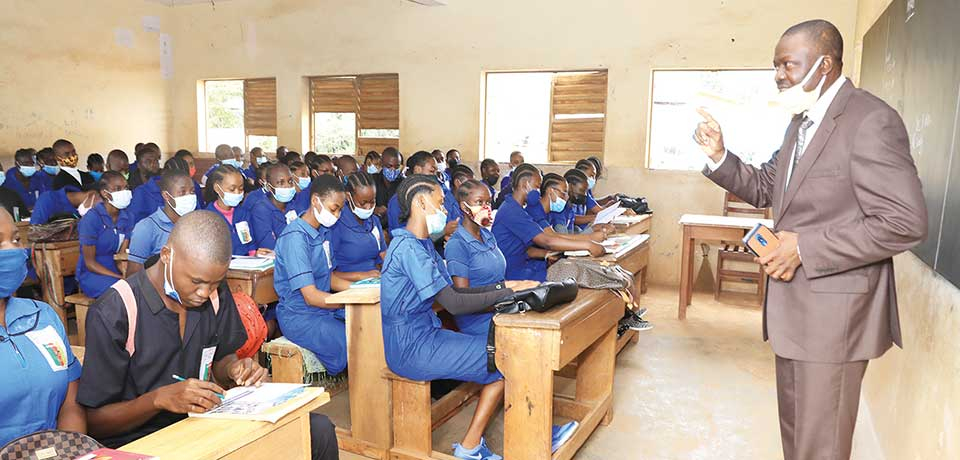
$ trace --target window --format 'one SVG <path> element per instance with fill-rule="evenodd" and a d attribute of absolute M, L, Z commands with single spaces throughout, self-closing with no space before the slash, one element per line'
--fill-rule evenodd
<path fill-rule="evenodd" d="M 399 80 L 397 74 L 376 74 L 370 75 L 327 77 L 315 77 L 310 79 L 310 94 L 312 145 L 316 153 L 331 154 L 354 154 L 361 155 L 371 150 L 381 151 L 387 147 L 399 147 Z"/>
<path fill-rule="evenodd" d="M 217 145 L 224 144 L 246 148 L 260 147 L 269 151 L 275 151 L 277 146 L 276 123 L 276 81 L 273 77 L 265 79 L 233 80 L 210 80 L 203 82 L 203 91 L 205 128 L 199 144 L 204 151 L 213 152 Z"/>
<path fill-rule="evenodd" d="M 781 144 L 785 130 L 791 118 L 788 114 L 769 109 L 767 102 L 778 91 L 774 82 L 775 70 L 655 70 L 652 76 L 652 93 L 648 141 L 648 164 L 651 169 L 685 170 L 698 171 L 703 168 L 706 158 L 692 138 L 696 126 L 702 119 L 696 112 L 696 107 L 704 107 L 722 125 L 725 147 L 750 164 L 759 165 L 768 160 Z"/>
<path fill-rule="evenodd" d="M 484 121 L 484 157 L 494 159 L 499 162 L 508 162 L 510 152 L 517 150 L 523 152 L 526 161 L 533 163 L 562 162 L 573 162 L 587 156 L 603 156 L 607 90 L 607 71 L 548 72 L 492 72 L 486 74 Z"/>

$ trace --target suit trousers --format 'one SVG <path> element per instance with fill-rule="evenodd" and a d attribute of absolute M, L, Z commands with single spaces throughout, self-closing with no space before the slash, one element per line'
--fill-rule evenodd
<path fill-rule="evenodd" d="M 781 435 L 784 455 L 784 460 L 848 460 L 851 452 L 852 438 L 857 416 L 862 380 L 869 361 L 837 363 L 823 363 L 799 361 L 776 356 L 776 374 Z"/>

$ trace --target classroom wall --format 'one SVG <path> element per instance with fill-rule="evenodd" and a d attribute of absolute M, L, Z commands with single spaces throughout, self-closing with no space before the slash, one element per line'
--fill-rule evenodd
<path fill-rule="evenodd" d="M 605 146 L 609 179 L 599 185 L 599 192 L 619 191 L 647 196 L 655 213 L 650 278 L 653 283 L 677 284 L 679 279 L 679 218 L 682 213 L 718 213 L 722 206 L 722 191 L 696 172 L 650 171 L 644 168 L 650 68 L 770 67 L 774 45 L 785 28 L 804 19 L 823 17 L 834 21 L 845 35 L 852 36 L 856 21 L 856 3 L 851 1 L 819 0 L 786 3 L 769 0 L 682 0 L 663 2 L 607 0 L 586 2 L 565 0 L 450 0 L 447 7 L 425 7 L 401 0 L 234 0 L 174 8 L 175 76 L 172 82 L 172 144 L 179 148 L 197 149 L 197 82 L 208 78 L 278 77 L 278 129 L 281 144 L 305 147 L 310 127 L 305 123 L 307 87 L 305 76 L 388 72 L 400 74 L 402 151 L 437 148 L 458 148 L 467 160 L 479 157 L 482 72 L 489 70 L 549 70 L 609 68 L 609 90 Z"/>
<path fill-rule="evenodd" d="M 59 138 L 72 139 L 81 157 L 81 166 L 85 166 L 86 154 L 92 152 L 106 153 L 113 148 L 122 148 L 132 157 L 133 146 L 140 140 L 153 140 L 165 147 L 169 139 L 168 82 L 161 77 L 159 37 L 157 32 L 145 32 L 142 23 L 143 16 L 159 16 L 161 27 L 169 27 L 171 8 L 147 1 L 107 0 L 64 1 L 53 0 L 0 0 L 0 108 L 0 159 L 5 167 L 11 167 L 13 153 L 20 147 L 43 148 Z M 119 44 L 114 34 L 117 28 L 127 29 L 132 36 L 132 44 L 121 39 Z"/>
<path fill-rule="evenodd" d="M 879 359 L 871 361 L 865 377 L 861 401 L 861 412 L 855 436 L 855 458 L 875 460 L 950 459 L 960 458 L 960 352 L 960 290 L 931 269 L 910 252 L 895 257 L 899 307 L 905 349 L 894 348 Z M 891 0 L 860 0 L 855 41 L 860 44 L 864 35 L 889 4 Z M 856 58 L 858 69 L 860 56 L 858 51 Z"/>

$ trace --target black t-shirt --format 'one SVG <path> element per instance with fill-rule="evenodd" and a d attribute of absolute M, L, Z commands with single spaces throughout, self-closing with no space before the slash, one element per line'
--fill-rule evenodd
<path fill-rule="evenodd" d="M 94 189 L 96 185 L 96 182 L 88 172 L 82 171 L 78 171 L 81 181 L 80 183 L 72 174 L 62 170 L 54 177 L 52 185 L 54 190 L 58 190 L 67 186 L 71 186 L 85 191 Z"/>
<path fill-rule="evenodd" d="M 15 206 L 18 210 L 19 216 L 21 219 L 30 216 L 30 211 L 25 204 L 19 194 L 14 191 L 4 187 L 0 186 L 0 206 L 6 209 L 11 216 L 15 216 L 14 209 Z"/>
<path fill-rule="evenodd" d="M 403 178 L 399 176 L 396 181 L 391 182 L 387 181 L 383 176 L 382 172 L 373 175 L 373 179 L 376 185 L 376 207 L 384 206 L 382 207 L 387 207 L 390 200 L 395 194 Z M 386 214 L 380 217 L 382 226 L 384 229 L 388 228 L 388 224 Z"/>
<path fill-rule="evenodd" d="M 125 348 L 128 328 L 127 314 L 121 297 L 115 290 L 109 289 L 91 305 L 86 322 L 86 350 L 77 398 L 79 404 L 92 408 L 134 399 L 157 388 L 175 383 L 174 374 L 187 378 L 198 378 L 203 348 L 217 346 L 213 363 L 233 353 L 246 342 L 247 336 L 232 295 L 226 283 L 221 283 L 218 291 L 220 306 L 215 316 L 209 301 L 198 308 L 189 308 L 183 341 L 180 336 L 178 314 L 165 307 L 160 295 L 149 281 L 144 270 L 131 276 L 128 280 L 137 303 L 137 319 L 134 356 L 129 356 Z M 143 425 L 123 434 L 97 440 L 109 447 L 116 448 L 152 433 L 183 419 L 186 415 L 161 412 Z"/>

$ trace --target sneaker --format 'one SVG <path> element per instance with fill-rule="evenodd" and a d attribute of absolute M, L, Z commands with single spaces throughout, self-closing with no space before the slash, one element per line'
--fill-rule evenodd
<path fill-rule="evenodd" d="M 579 425 L 577 421 L 573 421 L 560 426 L 554 425 L 552 431 L 552 452 L 555 452 L 571 438 L 576 431 Z"/>
<path fill-rule="evenodd" d="M 502 457 L 494 453 L 486 446 L 484 438 L 481 438 L 480 443 L 472 449 L 466 449 L 459 443 L 452 444 L 454 450 L 453 454 L 455 458 L 466 460 L 502 460 Z"/>
<path fill-rule="evenodd" d="M 619 325 L 621 326 L 625 326 L 629 329 L 637 331 L 643 331 L 648 330 L 653 328 L 652 323 L 635 317 L 636 316 L 631 315 L 620 320 Z"/>
<path fill-rule="evenodd" d="M 628 309 L 625 313 L 624 317 L 633 317 L 637 319 L 642 319 L 645 315 L 648 309 L 641 307 L 639 310 L 635 311 Z"/>

